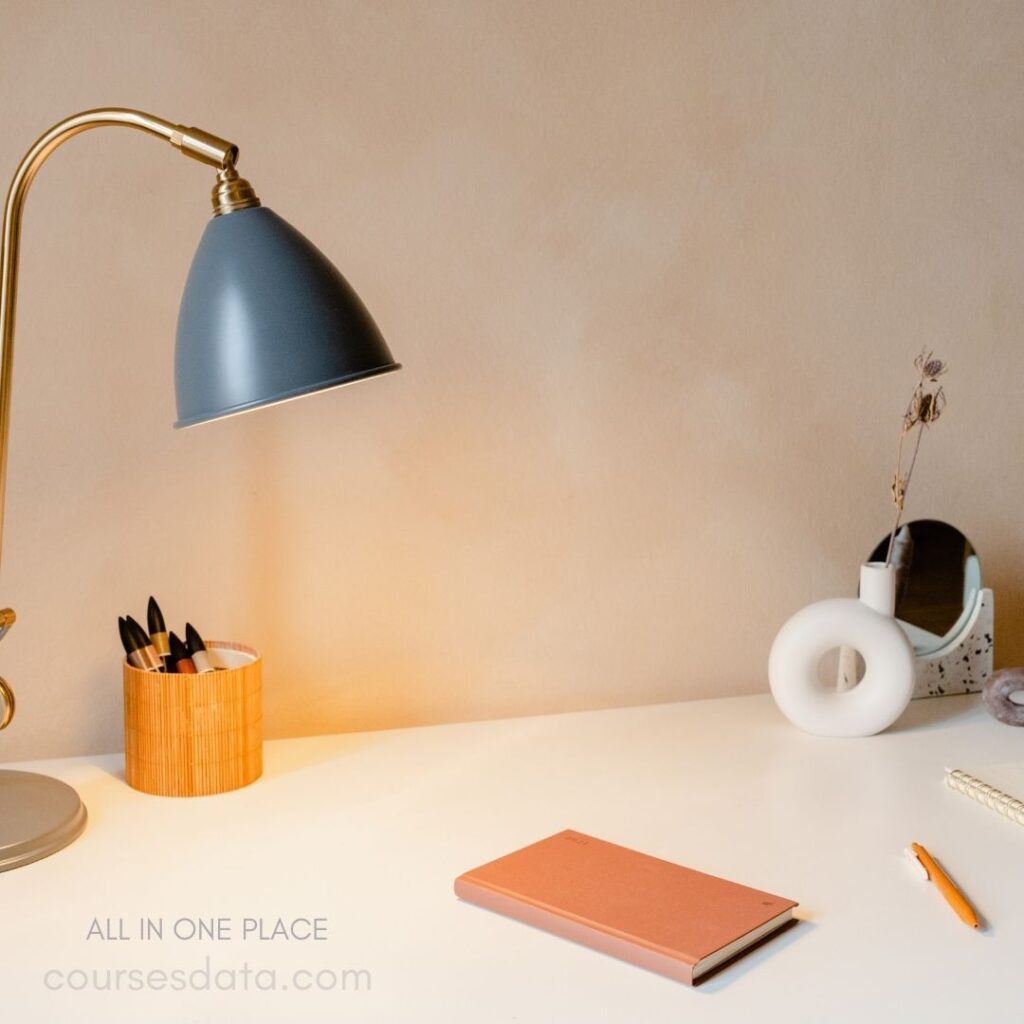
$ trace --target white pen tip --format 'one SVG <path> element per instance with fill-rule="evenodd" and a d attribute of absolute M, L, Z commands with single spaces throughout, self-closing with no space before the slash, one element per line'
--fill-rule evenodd
<path fill-rule="evenodd" d="M 904 848 L 904 855 L 914 867 L 918 874 L 925 880 L 929 880 L 929 874 L 915 852 L 910 847 Z"/>

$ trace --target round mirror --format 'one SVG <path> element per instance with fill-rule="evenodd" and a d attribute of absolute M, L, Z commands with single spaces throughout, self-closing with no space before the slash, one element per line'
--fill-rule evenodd
<path fill-rule="evenodd" d="M 895 616 L 907 634 L 918 656 L 932 654 L 957 635 L 973 610 L 982 586 L 980 561 L 972 544 L 958 529 L 944 522 L 933 520 L 917 520 L 901 526 L 896 538 L 892 561 L 896 571 L 896 595 Z M 886 536 L 869 556 L 871 561 L 884 561 L 890 539 Z"/>

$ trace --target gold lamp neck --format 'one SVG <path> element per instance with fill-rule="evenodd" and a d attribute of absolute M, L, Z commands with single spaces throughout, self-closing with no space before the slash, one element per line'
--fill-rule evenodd
<path fill-rule="evenodd" d="M 215 217 L 242 209 L 261 206 L 260 201 L 250 183 L 239 175 L 231 162 L 218 171 L 217 182 L 212 191 L 212 201 Z"/>
<path fill-rule="evenodd" d="M 238 146 L 201 129 L 179 125 L 141 111 L 124 108 L 106 108 L 86 111 L 73 115 L 54 125 L 39 138 L 19 163 L 9 187 L 4 208 L 0 246 L 0 549 L 3 541 L 3 516 L 6 481 L 16 299 L 22 214 L 28 190 L 39 168 L 57 148 L 74 136 L 90 129 L 109 126 L 133 128 L 165 140 L 188 157 L 218 169 L 218 178 L 213 190 L 214 215 L 260 205 L 250 184 L 239 177 L 235 167 L 238 157 Z"/>
<path fill-rule="evenodd" d="M 29 188 L 40 167 L 54 151 L 73 136 L 96 127 L 113 126 L 130 127 L 166 140 L 188 157 L 218 169 L 218 179 L 213 191 L 214 216 L 260 205 L 250 184 L 239 176 L 235 168 L 239 149 L 232 143 L 200 129 L 175 124 L 144 112 L 123 108 L 107 108 L 81 112 L 59 122 L 42 135 L 23 157 L 10 184 L 4 208 L 0 244 L 0 550 L 2 546 L 8 452 L 15 318 L 22 213 Z M 14 712 L 14 694 L 6 682 L 0 678 L 0 731 L 9 723 Z M 0 638 L 9 629 L 15 618 L 13 610 L 3 608 L 0 612 Z"/>

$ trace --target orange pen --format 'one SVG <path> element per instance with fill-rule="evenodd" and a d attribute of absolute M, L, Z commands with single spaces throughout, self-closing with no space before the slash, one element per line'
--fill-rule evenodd
<path fill-rule="evenodd" d="M 919 866 L 927 879 L 935 883 L 942 895 L 964 923 L 976 929 L 981 926 L 976 912 L 963 894 L 939 866 L 924 847 L 917 843 L 913 843 L 905 852 L 908 857 Z"/>

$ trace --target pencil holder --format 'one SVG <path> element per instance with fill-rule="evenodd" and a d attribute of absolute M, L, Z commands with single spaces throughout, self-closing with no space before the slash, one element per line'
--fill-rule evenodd
<path fill-rule="evenodd" d="M 148 794 L 168 796 L 196 796 L 223 793 L 255 782 L 262 772 L 261 655 L 251 648 L 233 643 L 208 641 L 207 646 L 224 668 L 200 674 L 146 672 L 123 662 L 125 740 L 125 779 L 130 786 Z"/>

